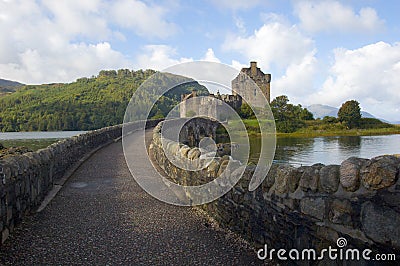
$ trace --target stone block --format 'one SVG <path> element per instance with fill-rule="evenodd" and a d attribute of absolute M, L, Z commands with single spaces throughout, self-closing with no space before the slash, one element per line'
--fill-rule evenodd
<path fill-rule="evenodd" d="M 391 208 L 368 201 L 362 205 L 361 215 L 361 219 L 362 229 L 365 234 L 376 242 L 392 246 L 393 248 L 400 249 L 400 214 L 391 209 Z"/>
<path fill-rule="evenodd" d="M 217 155 L 221 157 L 225 155 L 231 155 L 231 147 L 230 143 L 218 143 L 217 146 Z"/>
<path fill-rule="evenodd" d="M 276 164 L 272 164 L 267 175 L 262 184 L 262 189 L 263 193 L 265 193 L 269 191 L 269 190 L 273 185 L 274 184 L 277 171 L 277 170 L 279 166 Z"/>
<path fill-rule="evenodd" d="M 299 186 L 302 190 L 306 192 L 309 191 L 316 192 L 318 188 L 319 178 L 319 172 L 321 167 L 319 166 L 311 166 L 303 168 L 305 169 L 301 177 L 299 182 Z"/>
<path fill-rule="evenodd" d="M 190 147 L 186 145 L 183 145 L 179 151 L 180 152 L 180 156 L 187 158 L 187 155 L 190 150 Z"/>
<path fill-rule="evenodd" d="M 187 155 L 188 157 L 188 159 L 193 160 L 198 159 L 200 157 L 201 153 L 199 149 L 200 148 L 194 147 L 196 148 L 193 148 L 189 151 Z"/>
<path fill-rule="evenodd" d="M 400 164 L 400 159 L 394 156 L 390 156 L 382 156 L 376 157 L 370 160 L 362 167 L 361 172 L 361 178 L 363 186 L 371 190 L 376 190 L 392 186 L 396 182 L 399 169 L 398 168 Z"/>
<path fill-rule="evenodd" d="M 335 199 L 332 203 L 331 206 L 329 214 L 329 219 L 332 223 L 345 225 L 348 226 L 353 226 L 351 217 L 352 213 L 352 207 L 350 201 L 346 200 Z"/>
<path fill-rule="evenodd" d="M 299 185 L 299 181 L 303 173 L 296 168 L 292 167 L 290 167 L 288 173 L 288 186 L 289 192 L 293 193 L 294 192 L 296 191 Z"/>
<path fill-rule="evenodd" d="M 325 215 L 325 202 L 323 198 L 304 198 L 300 200 L 300 209 L 303 214 L 309 215 L 317 219 L 322 221 L 324 219 Z"/>
<path fill-rule="evenodd" d="M 275 179 L 275 191 L 280 194 L 287 193 L 289 189 L 288 186 L 288 179 L 290 166 L 286 165 L 280 165 L 277 169 Z"/>
<path fill-rule="evenodd" d="M 340 173 L 340 166 L 338 165 L 329 165 L 321 168 L 319 174 L 319 181 L 320 189 L 322 192 L 333 193 L 337 191 L 339 183 Z"/>
<path fill-rule="evenodd" d="M 229 161 L 230 160 L 223 160 L 220 164 L 220 166 L 218 170 L 217 176 L 222 176 L 220 175 L 224 172 L 228 165 Z"/>
<path fill-rule="evenodd" d="M 343 161 L 340 167 L 340 183 L 345 190 L 348 191 L 352 192 L 358 190 L 360 183 L 360 171 L 361 167 L 369 160 L 353 157 L 351 157 L 344 161 Z"/>

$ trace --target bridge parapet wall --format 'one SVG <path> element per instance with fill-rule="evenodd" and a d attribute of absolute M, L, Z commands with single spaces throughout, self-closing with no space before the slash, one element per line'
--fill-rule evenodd
<path fill-rule="evenodd" d="M 248 191 L 248 185 L 254 171 L 255 166 L 247 166 L 243 176 L 230 192 L 210 203 L 200 206 L 214 218 L 220 225 L 238 233 L 261 248 L 266 244 L 271 248 L 288 250 L 293 248 L 302 249 L 313 248 L 320 251 L 324 248 L 338 248 L 335 241 L 342 236 L 347 240 L 346 248 L 371 249 L 374 253 L 389 253 L 400 254 L 400 157 L 385 155 L 370 159 L 350 158 L 337 165 L 316 164 L 311 166 L 294 167 L 289 165 L 279 165 L 273 164 L 262 185 L 252 192 Z M 161 145 L 160 124 L 154 130 L 150 152 L 154 160 L 174 182 L 184 185 L 199 185 L 212 180 L 218 176 L 227 164 L 230 156 L 217 157 L 205 168 L 199 171 L 189 171 L 183 170 L 170 163 Z M 168 152 L 184 159 L 193 160 L 199 158 L 200 153 L 196 147 L 189 147 L 181 143 L 171 142 L 166 147 Z"/>
<path fill-rule="evenodd" d="M 57 184 L 68 168 L 78 161 L 87 153 L 120 137 L 122 133 L 122 125 L 116 125 L 95 130 L 76 136 L 62 140 L 52 144 L 46 148 L 33 152 L 26 153 L 22 155 L 14 155 L 5 157 L 0 160 L 0 233 L 1 245 L 5 241 L 18 223 L 22 220 L 24 216 L 36 210 L 46 195 L 55 184 Z M 145 122 L 139 121 L 127 125 L 128 130 L 134 130 L 142 127 Z M 154 127 L 160 120 L 150 121 L 146 121 L 146 127 Z"/>

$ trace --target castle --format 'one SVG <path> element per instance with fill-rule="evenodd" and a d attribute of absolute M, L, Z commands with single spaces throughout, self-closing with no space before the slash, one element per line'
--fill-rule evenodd
<path fill-rule="evenodd" d="M 257 90 L 254 89 L 252 85 L 255 84 L 252 82 L 255 82 L 262 92 L 269 103 L 270 101 L 270 88 L 271 74 L 264 74 L 257 66 L 257 62 L 252 61 L 254 62 L 250 62 L 250 68 L 242 68 L 240 73 L 238 75 L 232 82 L 232 89 L 233 95 L 241 94 L 245 99 L 249 99 L 251 103 L 256 102 L 260 99 L 260 95 L 257 95 Z"/>
<path fill-rule="evenodd" d="M 243 102 L 242 97 L 246 99 L 254 105 L 262 104 L 263 102 L 258 91 L 253 87 L 255 82 L 269 103 L 270 101 L 270 88 L 271 74 L 265 74 L 257 67 L 257 63 L 252 61 L 249 68 L 242 68 L 240 72 L 236 78 L 232 80 L 231 84 L 232 88 L 232 95 L 226 94 L 211 94 L 207 97 L 197 97 L 196 90 L 189 94 L 184 94 L 181 96 L 180 113 L 180 117 L 191 117 L 197 115 L 201 115 L 219 118 L 223 112 L 222 109 L 223 102 L 227 104 L 237 111 L 239 110 Z M 215 99 L 221 100 L 217 102 Z"/>

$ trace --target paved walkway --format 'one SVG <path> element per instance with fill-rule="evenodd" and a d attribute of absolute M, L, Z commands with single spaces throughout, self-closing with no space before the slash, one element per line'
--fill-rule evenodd
<path fill-rule="evenodd" d="M 96 153 L 81 166 L 67 182 L 59 193 L 43 212 L 28 217 L 15 230 L 0 251 L 0 265 L 7 265 L 116 265 L 120 264 L 125 265 L 256 265 L 260 263 L 254 251 L 233 236 L 211 225 L 205 217 L 192 208 L 168 205 L 153 198 L 141 189 L 130 175 L 124 159 L 121 142 L 110 145 Z"/>

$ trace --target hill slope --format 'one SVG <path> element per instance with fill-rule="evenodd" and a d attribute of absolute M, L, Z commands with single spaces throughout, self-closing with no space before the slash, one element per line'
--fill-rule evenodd
<path fill-rule="evenodd" d="M 0 131 L 34 131 L 81 130 L 89 130 L 122 123 L 126 107 L 132 95 L 141 84 L 156 71 L 150 70 L 144 70 L 133 71 L 122 69 L 117 71 L 113 70 L 101 71 L 97 77 L 87 78 L 81 78 L 74 82 L 67 84 L 28 85 L 11 94 L 0 98 Z M 207 89 L 196 82 L 192 82 L 176 87 L 158 102 L 157 106 L 151 111 L 150 116 L 165 115 L 173 105 L 179 102 L 181 93 L 188 93 L 195 89 L 204 94 L 208 94 Z M 164 78 L 182 80 L 183 77 L 171 75 Z M 161 79 L 156 82 L 170 82 Z"/>
<path fill-rule="evenodd" d="M 19 82 L 2 79 L 0 79 L 0 93 L 14 92 L 17 89 L 23 86 L 24 84 L 19 83 Z"/>

